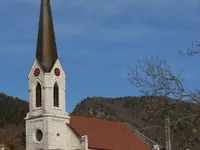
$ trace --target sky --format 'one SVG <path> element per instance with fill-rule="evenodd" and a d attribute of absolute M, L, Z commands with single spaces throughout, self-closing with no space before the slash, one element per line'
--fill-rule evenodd
<path fill-rule="evenodd" d="M 185 84 L 191 90 L 197 88 L 200 83 L 199 77 L 200 73 L 199 65 L 200 63 L 200 56 L 191 57 L 178 55 L 178 50 L 184 51 L 191 47 L 194 41 L 200 40 L 200 0 L 51 0 L 52 11 L 53 15 L 55 33 L 59 58 L 66 73 L 66 82 L 67 86 L 66 95 L 66 107 L 68 112 L 72 112 L 77 103 L 87 97 L 93 96 L 114 97 L 140 95 L 139 90 L 130 84 L 128 77 L 128 66 L 136 67 L 138 60 L 143 60 L 147 58 L 159 56 L 167 60 L 172 67 L 172 70 L 176 73 L 182 72 Z M 28 101 L 28 73 L 35 58 L 40 6 L 40 0 L 0 0 L 0 77 L 0 91 L 8 95 L 21 98 Z"/>

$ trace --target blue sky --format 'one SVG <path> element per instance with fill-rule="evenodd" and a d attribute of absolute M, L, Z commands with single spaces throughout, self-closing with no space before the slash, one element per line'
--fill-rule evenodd
<path fill-rule="evenodd" d="M 182 75 L 188 88 L 192 89 L 197 88 L 200 83 L 199 77 L 200 71 L 198 67 L 200 62 L 200 57 L 196 56 L 191 58 L 184 56 L 178 56 L 177 50 L 185 50 L 191 47 L 193 41 L 200 40 L 200 4 L 199 0 L 52 0 L 52 7 L 58 52 L 60 60 L 67 74 L 67 106 L 67 111 L 71 112 L 77 103 L 89 96 L 100 96 L 113 97 L 139 95 L 138 90 L 129 83 L 127 75 L 129 65 L 135 68 L 137 60 L 141 60 L 147 57 L 154 57 L 158 56 L 163 57 L 172 65 L 172 69 L 177 73 L 183 71 Z M 40 0 L 0 0 L 0 66 L 1 70 L 0 83 L 0 91 L 12 96 L 28 100 L 28 80 L 27 76 L 35 57 L 37 34 L 39 16 Z"/>

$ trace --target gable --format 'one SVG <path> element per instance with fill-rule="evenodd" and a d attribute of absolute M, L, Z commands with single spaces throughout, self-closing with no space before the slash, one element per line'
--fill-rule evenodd
<path fill-rule="evenodd" d="M 71 148 L 81 148 L 81 142 L 80 141 L 81 137 L 75 133 L 73 129 L 67 124 L 67 129 L 68 133 L 67 131 L 68 135 L 66 143 L 67 142 L 68 143 L 68 147 Z"/>

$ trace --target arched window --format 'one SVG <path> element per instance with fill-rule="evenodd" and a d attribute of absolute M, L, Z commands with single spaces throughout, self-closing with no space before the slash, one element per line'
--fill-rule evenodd
<path fill-rule="evenodd" d="M 55 83 L 54 88 L 54 105 L 55 107 L 59 107 L 59 88 L 57 83 Z"/>
<path fill-rule="evenodd" d="M 41 87 L 40 83 L 37 83 L 36 90 L 36 107 L 41 107 L 41 97 L 42 99 Z"/>

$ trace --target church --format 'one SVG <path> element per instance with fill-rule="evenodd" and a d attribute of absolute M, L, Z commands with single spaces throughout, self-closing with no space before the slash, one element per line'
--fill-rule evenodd
<path fill-rule="evenodd" d="M 39 22 L 38 37 L 37 42 L 36 57 L 28 75 L 29 91 L 29 111 L 25 119 L 26 125 L 26 150 L 150 150 L 151 148 L 137 135 L 126 124 L 119 122 L 106 121 L 100 119 L 69 115 L 66 111 L 66 75 L 58 58 L 52 16 L 51 11 L 50 0 L 41 0 L 41 4 Z"/>

